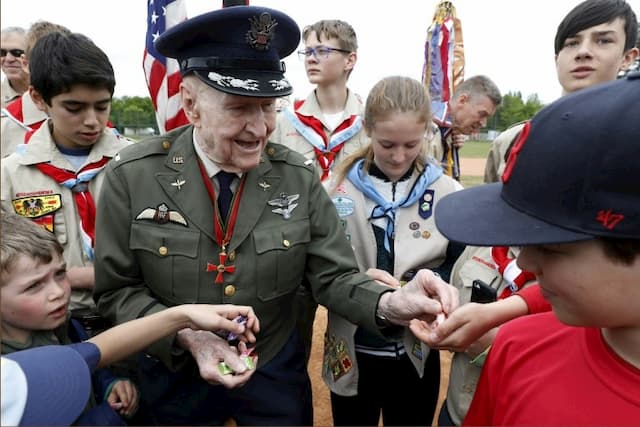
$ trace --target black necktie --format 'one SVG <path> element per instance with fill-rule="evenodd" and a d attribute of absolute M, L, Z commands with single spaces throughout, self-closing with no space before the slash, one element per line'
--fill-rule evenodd
<path fill-rule="evenodd" d="M 217 202 L 219 210 L 221 215 L 222 221 L 226 220 L 233 196 L 230 186 L 237 174 L 221 171 L 216 174 L 218 180 L 219 188 L 219 193 Z"/>

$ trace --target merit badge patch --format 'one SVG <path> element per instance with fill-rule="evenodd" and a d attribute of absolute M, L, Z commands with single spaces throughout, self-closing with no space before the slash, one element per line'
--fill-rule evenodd
<path fill-rule="evenodd" d="M 344 217 L 352 215 L 354 212 L 355 204 L 353 199 L 342 196 L 339 196 L 332 199 L 333 202 L 340 217 Z"/>
<path fill-rule="evenodd" d="M 342 339 L 336 339 L 335 335 L 325 337 L 326 343 L 325 344 L 326 349 L 323 364 L 323 368 L 331 373 L 334 383 L 351 370 L 353 364 L 347 351 L 345 343 Z"/>
<path fill-rule="evenodd" d="M 423 360 L 423 353 L 421 344 L 417 342 L 415 342 L 412 347 L 412 354 L 417 358 L 420 360 Z"/>
<path fill-rule="evenodd" d="M 12 200 L 14 210 L 18 215 L 32 219 L 53 213 L 62 207 L 61 196 L 60 194 L 51 194 L 47 195 L 31 196 Z"/>
<path fill-rule="evenodd" d="M 433 209 L 434 195 L 435 191 L 431 189 L 427 189 L 418 202 L 418 213 L 422 219 L 428 219 L 432 215 Z"/>

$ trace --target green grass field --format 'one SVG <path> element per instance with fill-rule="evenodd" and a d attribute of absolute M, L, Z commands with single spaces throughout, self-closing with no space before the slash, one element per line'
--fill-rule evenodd
<path fill-rule="evenodd" d="M 491 146 L 491 141 L 467 141 L 460 151 L 460 158 L 477 158 L 486 159 Z M 466 188 L 472 187 L 483 183 L 483 176 L 478 176 L 462 175 L 460 182 Z"/>
<path fill-rule="evenodd" d="M 490 149 L 491 145 L 491 141 L 473 141 L 469 140 L 463 146 L 459 153 L 461 158 L 486 158 Z"/>

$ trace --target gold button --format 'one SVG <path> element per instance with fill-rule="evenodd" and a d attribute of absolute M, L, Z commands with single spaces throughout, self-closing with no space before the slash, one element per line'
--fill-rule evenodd
<path fill-rule="evenodd" d="M 162 142 L 162 145 L 163 149 L 168 150 L 171 146 L 171 145 L 170 141 L 166 140 Z"/>
<path fill-rule="evenodd" d="M 267 154 L 270 156 L 273 156 L 274 155 L 276 151 L 275 148 L 271 147 L 270 146 L 267 150 Z"/>
<path fill-rule="evenodd" d="M 228 285 L 224 288 L 224 292 L 225 296 L 230 297 L 234 295 L 235 293 L 235 286 L 233 285 Z"/>
<path fill-rule="evenodd" d="M 283 245 L 288 248 L 289 246 L 290 248 L 290 242 L 286 239 L 284 240 L 283 241 Z"/>
<path fill-rule="evenodd" d="M 235 260 L 236 256 L 236 255 L 235 251 L 231 251 L 228 256 L 229 261 L 233 262 Z"/>
<path fill-rule="evenodd" d="M 158 250 L 159 254 L 163 256 L 168 254 L 168 248 L 164 246 L 161 246 Z"/>
<path fill-rule="evenodd" d="M 424 231 L 422 232 L 422 236 L 425 240 L 426 239 L 430 238 L 431 234 L 429 231 Z"/>

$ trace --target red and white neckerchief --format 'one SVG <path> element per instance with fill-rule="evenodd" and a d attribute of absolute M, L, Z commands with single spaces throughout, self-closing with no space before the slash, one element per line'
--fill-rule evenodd
<path fill-rule="evenodd" d="M 505 298 L 519 291 L 527 283 L 537 278 L 533 273 L 520 269 L 516 262 L 516 259 L 509 256 L 509 247 L 503 246 L 496 246 L 491 248 L 491 255 L 498 268 L 499 272 L 507 282 L 508 286 L 503 290 L 499 297 L 499 300 Z"/>
<path fill-rule="evenodd" d="M 230 243 L 235 225 L 237 219 L 240 201 L 246 179 L 246 174 L 243 175 L 238 188 L 233 197 L 226 225 L 224 223 L 219 210 L 214 188 L 204 166 L 199 159 L 198 164 L 203 180 L 205 186 L 210 197 L 214 210 L 213 222 L 216 241 L 221 249 L 219 256 L 219 264 L 215 264 L 207 263 L 206 271 L 209 272 L 217 271 L 215 282 L 217 284 L 223 283 L 223 273 L 231 273 L 235 272 L 235 265 L 226 265 L 227 258 L 226 247 Z"/>
<path fill-rule="evenodd" d="M 313 147 L 318 163 L 322 170 L 321 181 L 326 180 L 329 176 L 336 156 L 342 148 L 345 142 L 351 138 L 362 129 L 362 118 L 358 115 L 352 115 L 341 123 L 334 131 L 329 139 L 324 130 L 324 126 L 321 121 L 312 116 L 303 115 L 298 111 L 305 101 L 299 101 L 294 104 L 294 112 L 288 109 L 284 113 L 294 127 Z"/>
<path fill-rule="evenodd" d="M 75 203 L 80 219 L 80 232 L 84 251 L 89 260 L 94 260 L 93 248 L 95 241 L 95 225 L 96 209 L 94 201 L 89 189 L 89 183 L 99 172 L 103 170 L 110 159 L 109 157 L 102 157 L 99 161 L 88 164 L 84 166 L 77 172 L 72 172 L 55 166 L 50 163 L 39 163 L 34 165 L 43 173 L 48 176 L 64 187 L 68 188 L 72 191 Z"/>

